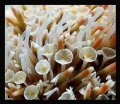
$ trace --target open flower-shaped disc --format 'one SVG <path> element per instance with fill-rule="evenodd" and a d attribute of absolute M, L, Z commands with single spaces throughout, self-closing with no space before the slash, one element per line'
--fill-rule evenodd
<path fill-rule="evenodd" d="M 111 48 L 105 47 L 102 48 L 102 49 L 104 57 L 107 59 L 111 59 L 115 57 L 116 55 L 116 51 Z"/>
<path fill-rule="evenodd" d="M 71 63 L 73 58 L 73 55 L 71 51 L 67 49 L 61 49 L 63 50 L 59 50 L 55 55 L 55 61 L 58 62 L 58 63 L 63 65 Z"/>
<path fill-rule="evenodd" d="M 42 54 L 46 56 L 47 57 L 51 57 L 53 55 L 54 51 L 54 46 L 50 44 L 45 44 L 47 45 L 43 46 L 44 50 Z"/>
<path fill-rule="evenodd" d="M 18 84 L 24 83 L 26 79 L 26 74 L 22 71 L 18 71 L 20 72 L 15 73 L 14 78 L 15 83 Z"/>
<path fill-rule="evenodd" d="M 46 74 L 49 72 L 50 68 L 50 63 L 45 59 L 46 60 L 41 60 L 36 64 L 35 69 L 37 73 L 41 75 Z"/>
<path fill-rule="evenodd" d="M 37 97 L 39 92 L 38 88 L 34 85 L 31 85 L 27 87 L 26 88 L 24 92 L 24 96 L 27 100 L 31 100 L 36 98 Z"/>
<path fill-rule="evenodd" d="M 86 62 L 91 62 L 95 61 L 97 57 L 96 50 L 93 48 L 89 46 L 90 47 L 86 47 L 82 48 L 82 49 L 79 54 L 79 57 L 83 60 L 88 61 Z"/>

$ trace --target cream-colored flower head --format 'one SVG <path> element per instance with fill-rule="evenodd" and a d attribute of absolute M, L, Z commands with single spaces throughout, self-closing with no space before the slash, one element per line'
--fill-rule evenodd
<path fill-rule="evenodd" d="M 14 79 L 14 71 L 12 70 L 8 70 L 5 74 L 5 82 L 8 83 L 13 81 Z"/>
<path fill-rule="evenodd" d="M 54 49 L 55 50 L 53 45 L 51 44 L 47 44 L 43 46 L 43 50 L 44 49 L 42 53 L 44 55 L 47 57 L 51 57 L 54 53 Z"/>
<path fill-rule="evenodd" d="M 87 14 L 89 14 L 87 13 L 91 10 L 87 7 L 78 7 L 77 10 L 78 14 L 83 16 Z"/>
<path fill-rule="evenodd" d="M 35 23 L 37 19 L 38 18 L 34 15 L 32 16 L 31 16 L 25 20 L 25 23 L 29 25 L 31 25 L 35 24 Z"/>
<path fill-rule="evenodd" d="M 30 8 L 24 11 L 24 16 L 28 18 L 31 16 L 33 16 L 35 13 L 35 11 L 33 7 Z"/>
<path fill-rule="evenodd" d="M 71 63 L 73 58 L 73 55 L 71 51 L 67 49 L 62 49 L 58 51 L 55 55 L 55 61 L 58 62 L 58 63 L 63 65 Z"/>
<path fill-rule="evenodd" d="M 26 79 L 26 75 L 25 72 L 21 71 L 17 71 L 19 72 L 15 73 L 14 78 L 14 80 L 16 84 L 20 84 L 24 83 Z"/>
<path fill-rule="evenodd" d="M 57 99 L 60 100 L 74 100 L 72 97 L 72 96 L 69 92 L 65 92 Z"/>
<path fill-rule="evenodd" d="M 97 56 L 96 50 L 93 48 L 89 46 L 90 47 L 86 47 L 82 48 L 82 49 L 79 54 L 79 57 L 83 60 L 88 62 L 92 62 L 96 60 Z"/>
<path fill-rule="evenodd" d="M 109 98 L 104 94 L 102 94 L 98 96 L 95 100 L 109 100 Z"/>
<path fill-rule="evenodd" d="M 31 100 L 35 99 L 38 95 L 39 91 L 37 87 L 38 86 L 33 85 L 29 85 L 28 88 L 27 86 L 24 92 L 24 96 L 26 98 L 24 99 Z"/>
<path fill-rule="evenodd" d="M 36 64 L 35 69 L 37 73 L 41 75 L 46 74 L 50 71 L 50 63 L 45 59 L 43 60 L 41 60 Z"/>
<path fill-rule="evenodd" d="M 43 94 L 44 96 L 45 94 L 46 98 L 47 100 L 53 93 L 57 91 L 57 93 L 59 93 L 59 89 L 60 88 L 56 87 L 55 88 Z"/>
<path fill-rule="evenodd" d="M 103 47 L 102 49 L 103 53 L 103 56 L 107 59 L 111 59 L 115 57 L 116 55 L 116 51 L 111 48 L 107 47 Z"/>
<path fill-rule="evenodd" d="M 71 89 L 66 89 L 67 91 L 62 94 L 58 99 L 59 100 L 76 100 L 75 96 L 72 90 L 72 87 L 69 88 Z"/>

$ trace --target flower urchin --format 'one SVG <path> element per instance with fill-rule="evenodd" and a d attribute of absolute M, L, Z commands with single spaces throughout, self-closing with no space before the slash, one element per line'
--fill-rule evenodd
<path fill-rule="evenodd" d="M 115 29 L 116 21 L 116 5 L 14 5 L 10 6 L 6 6 L 5 13 L 5 100 L 115 100 L 116 98 L 116 35 L 116 27 Z"/>

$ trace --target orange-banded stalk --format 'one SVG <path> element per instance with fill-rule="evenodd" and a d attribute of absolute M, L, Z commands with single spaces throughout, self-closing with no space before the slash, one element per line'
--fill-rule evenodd
<path fill-rule="evenodd" d="M 95 14 L 95 12 L 93 10 L 88 13 L 91 14 L 93 17 Z"/>
<path fill-rule="evenodd" d="M 97 48 L 102 42 L 105 36 L 103 33 L 99 38 L 94 41 L 94 42 L 91 46 L 96 49 L 97 49 Z"/>
<path fill-rule="evenodd" d="M 112 48 L 116 50 L 116 40 L 115 42 L 112 46 Z"/>
<path fill-rule="evenodd" d="M 86 77 L 92 73 L 93 70 L 94 72 L 94 68 L 92 67 L 90 67 L 88 68 L 77 75 L 73 78 L 69 80 L 62 83 L 59 87 L 59 89 L 61 93 L 65 92 L 66 88 L 70 86 L 74 87 L 77 83 L 81 82 L 82 79 Z"/>
<path fill-rule="evenodd" d="M 104 30 L 104 27 L 100 26 L 96 27 L 93 27 L 91 31 L 92 36 L 97 30 L 103 31 L 101 30 Z"/>
<path fill-rule="evenodd" d="M 104 9 L 105 11 L 107 9 L 108 5 L 102 5 L 102 6 Z"/>
<path fill-rule="evenodd" d="M 15 100 L 24 100 L 19 96 L 14 96 L 16 97 L 12 96 L 13 91 L 5 87 L 5 91 L 9 96 Z"/>
<path fill-rule="evenodd" d="M 116 69 L 116 62 L 115 62 L 111 64 L 101 70 L 97 73 L 97 75 L 102 76 L 103 75 L 107 75 L 113 71 L 117 70 Z"/>
<path fill-rule="evenodd" d="M 8 83 L 8 85 L 11 91 L 12 89 L 13 93 L 15 91 L 19 89 L 13 84 L 11 83 Z"/>
<path fill-rule="evenodd" d="M 90 9 L 91 5 L 84 5 L 85 7 L 89 7 Z"/>
<path fill-rule="evenodd" d="M 96 88 L 91 89 L 91 95 L 94 95 L 90 97 L 92 98 L 90 99 L 95 99 L 94 96 L 98 91 L 99 89 L 99 87 L 94 87 Z"/>
<path fill-rule="evenodd" d="M 71 33 L 78 30 L 81 25 L 86 22 L 87 19 L 86 18 L 82 18 L 80 19 L 75 23 L 71 29 Z"/>
<path fill-rule="evenodd" d="M 67 79 L 72 73 L 74 68 L 72 67 L 69 68 L 60 75 L 60 77 L 59 77 L 56 85 L 58 86 L 63 83 L 63 82 L 67 80 Z"/>
<path fill-rule="evenodd" d="M 18 64 L 15 64 L 15 67 L 20 71 L 22 71 L 22 67 Z"/>
<path fill-rule="evenodd" d="M 44 93 L 49 91 L 53 89 L 55 86 L 55 84 L 52 84 L 48 86 L 44 91 Z"/>
<path fill-rule="evenodd" d="M 113 35 L 109 41 L 108 42 L 106 46 L 107 47 L 113 48 L 112 47 L 112 46 L 116 41 L 116 33 L 114 34 Z"/>
<path fill-rule="evenodd" d="M 68 82 L 68 85 L 74 85 L 78 83 L 84 78 L 91 74 L 94 70 L 94 67 L 90 67 L 84 70 L 73 78 Z"/>
<path fill-rule="evenodd" d="M 22 89 L 17 90 L 12 93 L 12 96 L 19 96 L 24 94 L 24 92 L 25 88 L 20 88 Z"/>
<path fill-rule="evenodd" d="M 62 35 L 60 35 L 58 41 L 58 45 L 57 50 L 60 51 L 58 50 L 63 49 L 63 43 L 64 41 L 63 40 L 64 36 Z"/>
<path fill-rule="evenodd" d="M 93 98 L 95 99 L 96 97 L 107 92 L 113 85 L 115 83 L 111 80 L 109 80 L 104 84 L 102 85 L 94 96 Z"/>
<path fill-rule="evenodd" d="M 91 83 L 88 83 L 84 96 L 84 98 L 82 99 L 86 100 L 90 100 L 91 98 L 90 99 L 91 91 Z"/>
<path fill-rule="evenodd" d="M 98 36 L 98 35 L 100 32 L 100 30 L 98 30 L 91 36 L 91 40 L 97 36 Z"/>

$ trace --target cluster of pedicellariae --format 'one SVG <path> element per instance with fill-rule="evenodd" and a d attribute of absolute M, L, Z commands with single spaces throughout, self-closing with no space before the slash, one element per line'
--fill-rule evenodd
<path fill-rule="evenodd" d="M 5 100 L 115 100 L 116 98 L 116 19 L 116 6 L 114 5 L 7 5 L 5 11 Z"/>

